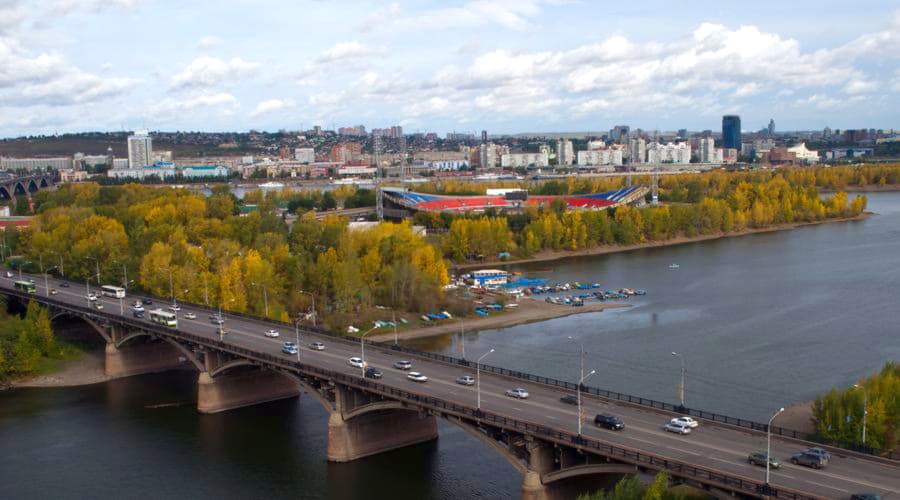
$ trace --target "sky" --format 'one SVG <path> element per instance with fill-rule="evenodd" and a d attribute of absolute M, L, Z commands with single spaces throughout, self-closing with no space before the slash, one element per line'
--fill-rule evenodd
<path fill-rule="evenodd" d="M 437 1 L 307 0 L 277 1 L 255 0 L 0 0 L 0 137 L 87 131 L 150 130 L 248 131 L 363 125 L 369 129 L 401 124 L 407 132 L 480 132 L 499 133 L 601 131 L 618 124 L 652 130 L 720 130 L 722 114 L 740 114 L 744 131 L 762 129 L 772 117 L 778 130 L 809 130 L 825 128 L 900 128 L 900 4 L 889 0 L 732 2 L 724 0 L 614 2 L 595 0 L 451 0 Z"/>

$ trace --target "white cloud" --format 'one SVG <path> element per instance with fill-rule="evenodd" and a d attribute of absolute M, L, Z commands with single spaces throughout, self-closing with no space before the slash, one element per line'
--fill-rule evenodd
<path fill-rule="evenodd" d="M 2 35 L 20 24 L 25 18 L 26 12 L 20 0 L 0 0 L 0 35 Z"/>
<path fill-rule="evenodd" d="M 286 109 L 294 106 L 294 102 L 290 100 L 273 99 L 269 99 L 259 103 L 251 114 L 254 117 L 275 111 Z"/>
<path fill-rule="evenodd" d="M 140 81 L 129 78 L 106 78 L 75 70 L 65 77 L 34 85 L 30 85 L 24 88 L 21 93 L 26 103 L 38 103 L 56 105 L 68 105 L 92 102 L 121 94 L 137 85 Z"/>
<path fill-rule="evenodd" d="M 218 46 L 222 43 L 222 39 L 218 37 L 214 36 L 204 36 L 197 41 L 196 47 L 199 49 L 208 49 L 213 48 Z"/>
<path fill-rule="evenodd" d="M 200 94 L 183 99 L 167 98 L 160 101 L 150 106 L 150 114 L 159 119 L 164 119 L 173 117 L 177 117 L 179 113 L 183 113 L 189 111 L 206 109 L 211 108 L 217 108 L 224 113 L 230 113 L 240 105 L 237 100 L 231 93 L 221 92 L 211 94 Z"/>
<path fill-rule="evenodd" d="M 740 86 L 735 90 L 734 95 L 736 97 L 744 97 L 756 95 L 760 93 L 762 88 L 761 85 L 755 82 L 750 82 Z"/>
<path fill-rule="evenodd" d="M 376 53 L 376 51 L 366 45 L 356 41 L 350 41 L 336 44 L 322 53 L 316 60 L 319 63 L 327 63 L 344 60 L 366 58 Z"/>
<path fill-rule="evenodd" d="M 180 72 L 174 75 L 171 80 L 174 87 L 178 89 L 196 87 L 211 87 L 229 80 L 239 79 L 252 75 L 260 64 L 246 61 L 240 58 L 233 58 L 229 61 L 207 56 L 202 56 L 195 59 L 185 68 Z"/>
<path fill-rule="evenodd" d="M 795 107 L 800 107 L 813 108 L 819 110 L 832 110 L 846 107 L 860 102 L 866 100 L 866 96 L 856 96 L 848 98 L 836 98 L 823 94 L 814 94 L 809 97 L 804 99 L 800 99 L 795 102 Z"/>
<path fill-rule="evenodd" d="M 66 14 L 81 10 L 97 12 L 109 9 L 132 10 L 141 6 L 145 0 L 58 0 L 53 4 L 52 9 L 54 14 Z"/>
<path fill-rule="evenodd" d="M 867 81 L 855 79 L 847 83 L 844 88 L 844 92 L 851 94 L 871 93 L 879 89 L 880 85 L 878 81 L 867 80 Z"/>
<path fill-rule="evenodd" d="M 541 13 L 541 2 L 534 0 L 475 0 L 466 3 L 459 7 L 449 7 L 406 14 L 397 2 L 375 12 L 360 24 L 361 31 L 404 31 L 445 29 L 452 28 L 467 28 L 492 24 L 511 29 L 521 31 L 533 27 L 530 20 Z"/>

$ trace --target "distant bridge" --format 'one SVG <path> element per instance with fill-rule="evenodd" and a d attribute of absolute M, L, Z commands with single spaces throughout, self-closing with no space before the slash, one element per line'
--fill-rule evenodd
<path fill-rule="evenodd" d="M 224 336 L 206 317 L 215 313 L 214 309 L 183 303 L 176 329 L 131 316 L 125 299 L 101 297 L 102 311 L 90 306 L 80 285 L 74 282 L 50 296 L 44 276 L 23 274 L 37 285 L 33 295 L 14 287 L 15 277 L 0 276 L 0 293 L 23 301 L 34 300 L 48 306 L 54 318 L 62 315 L 83 319 L 106 341 L 106 373 L 120 377 L 180 367 L 191 367 L 198 372 L 197 408 L 209 413 L 305 394 L 317 401 L 328 413 L 327 460 L 345 462 L 438 438 L 437 417 L 459 427 L 506 460 L 523 475 L 522 498 L 528 500 L 572 499 L 588 482 L 638 472 L 668 471 L 674 481 L 698 486 L 718 498 L 784 498 L 801 500 L 849 497 L 851 493 L 872 492 L 885 497 L 900 490 L 900 462 L 827 446 L 835 456 L 823 471 L 786 463 L 793 452 L 815 444 L 798 432 L 771 426 L 773 454 L 784 462 L 766 485 L 762 468 L 747 463 L 747 454 L 765 448 L 767 425 L 585 386 L 581 387 L 586 420 L 582 431 L 575 407 L 561 404 L 560 397 L 571 396 L 577 387 L 573 383 L 487 365 L 480 365 L 479 389 L 454 383 L 457 376 L 477 374 L 473 361 L 367 342 L 363 356 L 359 339 L 328 336 L 325 331 L 228 313 Z M 661 424 L 680 414 L 692 415 L 701 423 L 688 437 L 663 432 Z M 612 431 L 595 427 L 591 415 L 610 412 L 625 420 L 625 430 Z M 359 356 L 384 372 L 379 380 L 361 376 L 361 369 L 347 365 L 350 356 Z M 422 384 L 407 380 L 407 372 L 391 368 L 397 360 L 410 360 L 430 381 Z M 532 396 L 523 400 L 505 397 L 505 389 L 524 387 Z M 298 341 L 300 354 L 283 354 L 283 340 Z M 306 348 L 312 340 L 325 343 L 324 351 Z M 267 338 L 262 334 L 270 328 L 280 332 L 281 338 Z M 193 320 L 183 316 L 187 311 L 197 315 Z M 131 293 L 127 302 L 143 297 Z"/>
<path fill-rule="evenodd" d="M 16 197 L 21 196 L 28 196 L 42 189 L 48 189 L 55 185 L 56 181 L 54 176 L 46 174 L 36 174 L 22 177 L 13 175 L 5 176 L 0 176 L 0 200 L 15 201 Z"/>

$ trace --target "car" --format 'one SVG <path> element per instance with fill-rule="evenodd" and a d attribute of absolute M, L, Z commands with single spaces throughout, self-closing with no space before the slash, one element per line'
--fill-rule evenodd
<path fill-rule="evenodd" d="M 152 305 L 153 303 L 152 299 L 148 298 L 143 298 L 142 301 L 144 305 Z"/>
<path fill-rule="evenodd" d="M 296 355 L 299 351 L 297 345 L 293 342 L 283 342 L 282 352 L 286 354 Z"/>
<path fill-rule="evenodd" d="M 49 291 L 50 295 L 54 295 L 58 294 L 58 291 L 55 289 L 50 289 Z"/>
<path fill-rule="evenodd" d="M 475 377 L 474 377 L 470 375 L 464 375 L 462 376 L 461 376 L 456 379 L 456 383 L 460 385 L 470 386 L 475 384 L 476 382 Z"/>
<path fill-rule="evenodd" d="M 272 338 L 278 338 L 279 336 L 280 335 L 278 331 L 273 329 L 269 329 L 264 333 L 265 337 Z"/>
<path fill-rule="evenodd" d="M 413 381 L 421 383 L 427 382 L 428 378 L 426 376 L 419 372 L 410 372 L 407 376 L 407 378 Z"/>
<path fill-rule="evenodd" d="M 135 311 L 143 312 L 145 310 L 142 305 L 137 305 L 132 307 L 132 310 Z"/>
<path fill-rule="evenodd" d="M 104 305 L 100 302 L 98 301 L 94 303 L 96 309 L 100 310 L 104 309 Z"/>
<path fill-rule="evenodd" d="M 404 370 L 410 370 L 412 366 L 412 362 L 405 360 L 401 360 L 394 363 L 393 366 L 395 369 Z"/>
<path fill-rule="evenodd" d="M 595 415 L 594 423 L 599 427 L 604 427 L 608 429 L 615 430 L 621 430 L 625 428 L 624 422 L 619 418 L 615 416 L 611 415 L 601 414 Z"/>
<path fill-rule="evenodd" d="M 691 433 L 691 428 L 688 426 L 679 422 L 675 422 L 674 420 L 670 421 L 663 425 L 663 429 L 666 431 L 684 435 Z"/>
<path fill-rule="evenodd" d="M 526 399 L 529 397 L 529 393 L 525 389 L 521 388 L 510 389 L 504 392 L 506 396 L 511 397 L 518 399 Z"/>
<path fill-rule="evenodd" d="M 571 405 L 576 405 L 578 404 L 578 400 L 577 396 L 573 395 L 565 395 L 560 398 L 560 402 Z"/>
<path fill-rule="evenodd" d="M 142 310 L 133 310 L 133 317 L 138 318 L 143 318 L 144 316 L 144 311 Z"/>
<path fill-rule="evenodd" d="M 698 427 L 699 423 L 695 420 L 690 417 L 686 416 L 672 418 L 671 422 L 675 422 L 680 423 L 684 425 L 693 429 L 694 428 Z"/>
<path fill-rule="evenodd" d="M 33 278 L 29 278 L 28 281 L 33 284 L 35 283 L 35 280 Z"/>
<path fill-rule="evenodd" d="M 86 295 L 87 300 L 92 302 L 97 300 L 97 296 L 93 293 L 88 293 L 90 294 Z"/>
<path fill-rule="evenodd" d="M 176 304 L 172 304 L 172 305 L 168 307 L 169 310 L 177 312 L 181 310 L 180 306 Z"/>
<path fill-rule="evenodd" d="M 183 315 L 185 319 L 196 319 L 197 315 L 191 312 L 187 312 Z"/>
<path fill-rule="evenodd" d="M 804 453 L 808 453 L 818 455 L 822 457 L 826 461 L 830 461 L 832 457 L 831 453 L 824 449 L 819 447 L 812 447 L 805 450 L 804 449 Z"/>
<path fill-rule="evenodd" d="M 850 500 L 881 500 L 880 495 L 873 493 L 860 493 L 851 495 Z"/>
<path fill-rule="evenodd" d="M 325 347 L 324 343 L 316 341 L 309 344 L 309 348 L 313 350 L 321 351 L 325 349 Z"/>
<path fill-rule="evenodd" d="M 365 365 L 362 359 L 358 357 L 352 357 L 350 358 L 349 359 L 349 364 L 354 367 L 361 368 L 363 368 Z"/>
<path fill-rule="evenodd" d="M 225 319 L 216 315 L 211 315 L 210 318 L 212 324 L 221 325 L 225 323 Z"/>
<path fill-rule="evenodd" d="M 6 277 L 10 278 L 14 277 L 14 273 L 7 271 L 6 273 Z"/>
<path fill-rule="evenodd" d="M 366 378 L 369 378 L 378 379 L 382 378 L 383 374 L 379 369 L 370 367 L 365 370 L 364 374 Z"/>
<path fill-rule="evenodd" d="M 70 287 L 69 283 L 67 282 L 61 282 L 57 285 L 62 288 L 66 288 Z"/>
<path fill-rule="evenodd" d="M 802 465 L 816 469 L 819 469 L 825 466 L 827 462 L 823 457 L 817 454 L 803 452 L 799 452 L 792 455 L 791 459 L 791 463 L 795 465 Z"/>
<path fill-rule="evenodd" d="M 754 465 L 761 466 L 765 467 L 767 460 L 767 453 L 763 451 L 752 452 L 748 457 L 748 463 Z M 770 467 L 776 469 L 780 468 L 780 462 L 776 459 L 772 457 L 768 457 L 768 463 Z"/>

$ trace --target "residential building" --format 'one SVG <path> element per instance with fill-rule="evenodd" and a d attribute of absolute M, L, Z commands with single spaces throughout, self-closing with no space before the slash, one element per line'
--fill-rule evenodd
<path fill-rule="evenodd" d="M 741 120 L 739 116 L 735 115 L 724 115 L 722 121 L 722 127 L 723 147 L 728 148 L 741 149 Z"/>
<path fill-rule="evenodd" d="M 691 145 L 687 142 L 661 144 L 656 142 L 648 144 L 647 151 L 647 163 L 655 164 L 668 163 L 689 164 L 691 157 Z"/>
<path fill-rule="evenodd" d="M 723 163 L 730 164 L 736 163 L 738 160 L 738 150 L 734 148 L 723 148 L 719 150 L 722 154 L 722 158 L 721 160 Z"/>
<path fill-rule="evenodd" d="M 606 149 L 607 147 L 606 142 L 601 140 L 593 140 L 588 142 L 587 147 L 588 150 L 599 150 Z"/>
<path fill-rule="evenodd" d="M 478 163 L 481 168 L 493 168 L 497 166 L 502 155 L 508 148 L 491 143 L 483 143 L 485 144 L 480 144 L 476 150 L 478 154 Z"/>
<path fill-rule="evenodd" d="M 767 132 L 770 137 L 774 136 L 775 134 L 775 124 L 774 119 L 770 119 L 770 121 L 767 128 Z"/>
<path fill-rule="evenodd" d="M 139 168 L 135 168 L 111 169 L 107 171 L 107 177 L 121 179 L 121 178 L 142 180 L 154 177 L 161 179 L 174 178 L 176 175 L 176 169 L 174 163 L 168 162 L 163 162 Z"/>
<path fill-rule="evenodd" d="M 806 144 L 801 142 L 797 145 L 786 149 L 789 152 L 795 153 L 798 161 L 805 164 L 815 163 L 819 161 L 819 156 L 818 152 L 807 149 Z"/>
<path fill-rule="evenodd" d="M 618 125 L 610 130 L 609 135 L 610 140 L 614 142 L 623 142 L 628 139 L 630 127 L 626 125 Z"/>
<path fill-rule="evenodd" d="M 338 134 L 342 136 L 366 136 L 367 134 L 366 130 L 364 125 L 358 125 L 354 127 L 342 127 L 338 129 Z"/>
<path fill-rule="evenodd" d="M 220 165 L 194 165 L 192 166 L 185 166 L 181 168 L 181 176 L 188 178 L 193 178 L 208 177 L 217 178 L 226 177 L 229 175 L 229 171 L 227 167 Z"/>
<path fill-rule="evenodd" d="M 577 152 L 578 165 L 623 165 L 623 151 L 620 149 L 594 149 L 590 150 Z"/>
<path fill-rule="evenodd" d="M 68 157 L 50 157 L 46 158 L 0 158 L 0 169 L 5 170 L 13 170 L 24 169 L 29 171 L 50 168 L 57 170 L 73 168 L 73 159 Z"/>
<path fill-rule="evenodd" d="M 699 157 L 701 163 L 712 163 L 716 162 L 716 155 L 717 150 L 715 147 L 715 140 L 711 137 L 704 137 L 699 139 Z"/>
<path fill-rule="evenodd" d="M 127 138 L 129 167 L 132 169 L 142 168 L 153 164 L 152 140 L 147 130 L 139 130 Z"/>
<path fill-rule="evenodd" d="M 574 149 L 571 140 L 561 138 L 557 140 L 556 148 L 557 156 L 557 164 L 560 166 L 568 166 L 574 164 L 575 160 Z"/>
<path fill-rule="evenodd" d="M 111 168 L 114 169 L 127 169 L 129 166 L 129 161 L 130 160 L 122 158 L 124 159 L 113 159 Z"/>
<path fill-rule="evenodd" d="M 294 159 L 301 163 L 311 163 L 315 162 L 315 150 L 312 148 L 296 148 L 294 151 Z"/>
<path fill-rule="evenodd" d="M 435 160 L 433 161 L 426 161 L 423 165 L 430 170 L 449 171 L 458 170 L 469 167 L 469 162 L 466 160 Z"/>
<path fill-rule="evenodd" d="M 549 166 L 549 156 L 545 153 L 516 153 L 514 154 L 503 154 L 501 158 L 501 166 L 506 168 L 529 167 L 533 167 L 540 168 Z"/>
<path fill-rule="evenodd" d="M 836 148 L 825 152 L 825 158 L 828 160 L 837 160 L 847 158 L 857 158 L 874 155 L 874 148 Z"/>
<path fill-rule="evenodd" d="M 87 180 L 87 171 L 83 170 L 67 169 L 59 169 L 60 178 L 60 182 L 64 183 L 75 182 L 82 182 Z"/>
<path fill-rule="evenodd" d="M 332 147 L 329 156 L 329 160 L 332 162 L 338 162 L 347 163 L 359 159 L 362 151 L 361 143 L 343 143 L 341 144 L 337 144 Z"/>
<path fill-rule="evenodd" d="M 638 164 L 646 162 L 646 141 L 642 138 L 638 137 L 630 140 L 629 143 L 628 158 L 630 164 Z"/>

